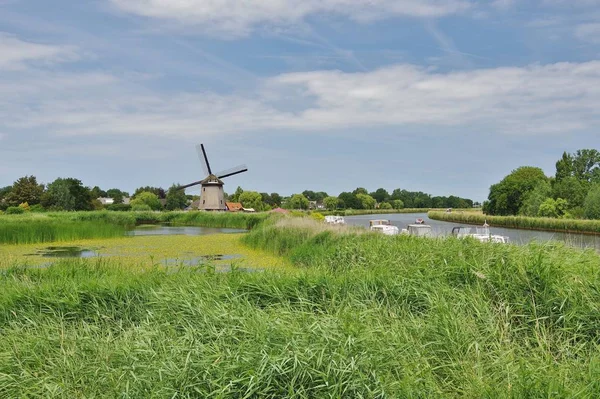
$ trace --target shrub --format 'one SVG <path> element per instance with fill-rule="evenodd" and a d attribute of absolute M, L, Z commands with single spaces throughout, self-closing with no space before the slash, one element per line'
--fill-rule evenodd
<path fill-rule="evenodd" d="M 136 203 L 131 206 L 131 210 L 136 212 L 143 211 L 150 211 L 152 210 L 150 206 L 146 204 L 144 204 Z"/>
<path fill-rule="evenodd" d="M 591 188 L 586 197 L 584 204 L 585 216 L 590 219 L 600 219 L 600 185 L 596 185 Z"/>
<path fill-rule="evenodd" d="M 128 204 L 118 203 L 120 204 L 111 204 L 106 206 L 106 209 L 110 211 L 118 211 L 125 212 L 130 211 L 132 210 L 132 206 Z"/>
<path fill-rule="evenodd" d="M 21 214 L 25 213 L 25 210 L 23 208 L 19 207 L 14 207 L 8 207 L 6 210 L 6 214 L 9 215 L 14 215 Z"/>
<path fill-rule="evenodd" d="M 29 204 L 26 202 L 24 202 L 19 205 L 19 208 L 23 209 L 25 212 L 29 212 L 31 210 Z"/>
<path fill-rule="evenodd" d="M 30 207 L 30 211 L 33 212 L 40 213 L 45 211 L 45 208 L 40 204 L 36 204 Z"/>

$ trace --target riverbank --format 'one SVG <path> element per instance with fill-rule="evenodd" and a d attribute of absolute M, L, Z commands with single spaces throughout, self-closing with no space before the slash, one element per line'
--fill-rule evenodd
<path fill-rule="evenodd" d="M 445 211 L 445 209 L 433 208 L 407 208 L 403 209 L 353 209 L 330 211 L 317 211 L 326 216 L 328 215 L 343 216 L 350 216 L 386 214 L 394 214 L 417 213 L 426 213 L 430 211 Z M 471 209 L 467 209 L 463 210 L 459 209 L 456 211 L 478 212 Z"/>
<path fill-rule="evenodd" d="M 449 213 L 436 211 L 431 211 L 427 213 L 430 219 L 449 222 L 477 225 L 482 225 L 486 223 L 494 227 L 502 227 L 529 230 L 534 230 L 555 232 L 585 234 L 600 235 L 600 220 L 561 219 L 551 218 L 537 218 L 517 216 L 493 216 L 476 213 L 454 211 Z"/>

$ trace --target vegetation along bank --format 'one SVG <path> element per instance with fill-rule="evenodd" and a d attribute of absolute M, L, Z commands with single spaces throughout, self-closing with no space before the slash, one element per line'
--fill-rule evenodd
<path fill-rule="evenodd" d="M 554 218 L 536 217 L 514 216 L 495 216 L 472 212 L 450 212 L 431 211 L 427 213 L 430 219 L 451 222 L 478 225 L 483 225 L 485 222 L 491 226 L 546 231 L 588 234 L 596 234 L 600 235 L 600 220 L 593 220 Z"/>

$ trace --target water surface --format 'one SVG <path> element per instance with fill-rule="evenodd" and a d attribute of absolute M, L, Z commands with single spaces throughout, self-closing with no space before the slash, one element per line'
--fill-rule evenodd
<path fill-rule="evenodd" d="M 492 234 L 504 235 L 509 237 L 511 243 L 524 244 L 534 241 L 542 242 L 553 241 L 560 241 L 576 247 L 600 249 L 600 236 L 569 233 L 552 232 L 496 227 L 491 227 L 490 230 Z M 346 223 L 350 225 L 355 225 L 369 227 L 369 220 L 382 219 L 388 219 L 394 225 L 400 229 L 405 228 L 409 224 L 414 224 L 416 218 L 421 218 L 425 220 L 425 223 L 431 226 L 433 234 L 437 236 L 445 236 L 450 235 L 453 227 L 460 226 L 473 226 L 454 222 L 448 222 L 435 220 L 427 218 L 427 213 L 412 213 L 408 214 L 387 214 L 369 215 L 349 216 L 345 217 Z"/>

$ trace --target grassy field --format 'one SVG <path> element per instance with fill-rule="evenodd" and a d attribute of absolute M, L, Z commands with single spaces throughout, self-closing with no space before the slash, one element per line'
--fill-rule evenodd
<path fill-rule="evenodd" d="M 567 248 L 559 244 L 518 246 L 485 244 L 469 240 L 419 238 L 407 236 L 387 237 L 345 227 L 329 227 L 310 220 L 285 218 L 263 224 L 244 236 L 170 237 L 166 243 L 139 236 L 117 251 L 127 239 L 78 241 L 79 246 L 103 246 L 108 257 L 57 262 L 48 268 L 24 268 L 21 260 L 35 245 L 7 245 L 0 266 L 0 397 L 70 397 L 362 398 L 501 397 L 519 398 L 598 397 L 600 390 L 600 258 L 597 253 Z M 202 254 L 207 252 L 247 254 L 230 273 L 217 273 L 209 266 L 165 268 L 156 260 L 187 252 Z M 261 272 L 243 272 L 245 258 L 257 264 L 273 262 Z"/>
<path fill-rule="evenodd" d="M 166 223 L 176 226 L 196 226 L 222 228 L 252 229 L 267 218 L 268 214 L 190 212 L 121 212 L 98 211 L 94 212 L 78 212 L 32 213 L 21 215 L 0 215 L 0 243 L 15 244 L 28 243 L 69 241 L 79 239 L 118 237 L 123 237 L 126 230 L 140 224 L 157 224 Z"/>
<path fill-rule="evenodd" d="M 427 214 L 430 219 L 445 221 L 470 224 L 481 225 L 485 222 L 492 226 L 525 229 L 577 233 L 583 233 L 600 234 L 600 220 L 563 219 L 551 218 L 540 218 L 516 216 L 495 216 L 485 215 L 481 213 L 467 212 L 453 212 L 449 213 L 443 212 L 432 211 Z"/>

